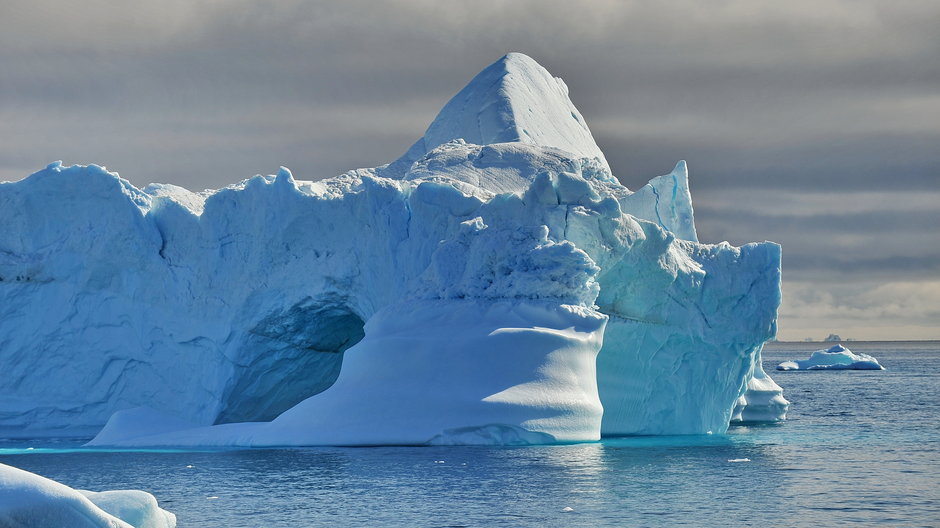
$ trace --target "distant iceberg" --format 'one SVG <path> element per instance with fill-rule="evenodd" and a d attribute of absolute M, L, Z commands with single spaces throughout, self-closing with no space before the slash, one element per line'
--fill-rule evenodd
<path fill-rule="evenodd" d="M 865 354 L 856 354 L 841 345 L 835 345 L 827 350 L 819 350 L 814 352 L 808 360 L 795 360 L 782 362 L 776 368 L 781 371 L 798 370 L 883 370 L 884 368 L 875 357 Z"/>
<path fill-rule="evenodd" d="M 775 332 L 780 293 L 780 246 L 769 241 L 735 246 L 698 243 L 685 161 L 633 193 L 617 180 L 561 81 L 525 55 L 511 53 L 484 70 L 450 100 L 420 139 L 397 161 L 318 181 L 300 181 L 288 169 L 199 194 L 167 184 L 137 188 L 101 167 L 53 164 L 19 182 L 0 185 L 0 435 L 23 436 L 96 434 L 98 445 L 336 445 L 578 442 L 596 440 L 603 435 L 722 433 L 732 420 L 780 420 L 787 409 L 780 390 L 760 368 L 761 347 Z"/>

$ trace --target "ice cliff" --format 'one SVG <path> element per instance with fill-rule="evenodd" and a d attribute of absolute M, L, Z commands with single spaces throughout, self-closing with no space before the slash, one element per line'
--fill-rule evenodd
<path fill-rule="evenodd" d="M 376 169 L 359 169 L 319 182 L 297 180 L 283 167 L 276 176 L 258 176 L 220 190 L 198 193 L 159 183 L 140 189 L 100 167 L 51 165 L 21 181 L 0 186 L 0 436 L 94 434 L 114 415 L 96 443 L 133 445 L 237 445 L 485 443 L 543 443 L 593 440 L 602 435 L 723 432 L 732 419 L 782 420 L 787 403 L 760 367 L 761 344 L 773 335 L 780 296 L 780 248 L 768 242 L 738 246 L 697 242 L 685 163 L 633 193 L 617 181 L 561 82 L 524 54 L 509 54 L 481 72 L 445 106 L 423 137 L 400 159 Z"/>

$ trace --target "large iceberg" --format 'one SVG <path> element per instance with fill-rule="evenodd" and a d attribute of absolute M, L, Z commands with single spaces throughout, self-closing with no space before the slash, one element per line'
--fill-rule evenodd
<path fill-rule="evenodd" d="M 777 370 L 883 370 L 884 368 L 874 356 L 861 353 L 857 354 L 839 344 L 828 349 L 814 351 L 808 360 L 794 360 L 782 362 L 777 366 Z"/>
<path fill-rule="evenodd" d="M 718 433 L 749 414 L 779 421 L 787 409 L 779 389 L 760 369 L 761 345 L 775 334 L 780 291 L 780 247 L 767 241 L 738 247 L 697 242 L 685 161 L 634 193 L 617 181 L 563 83 L 525 55 L 511 53 L 484 70 L 447 104 L 422 137 L 400 159 L 376 169 L 359 169 L 318 182 L 298 180 L 284 167 L 274 176 L 258 176 L 220 190 L 197 193 L 162 183 L 140 189 L 100 167 L 53 164 L 19 182 L 0 184 L 0 369 L 0 435 L 94 434 L 114 415 L 96 443 L 132 445 L 259 445 L 479 443 L 543 443 L 594 440 L 602 435 Z"/>
<path fill-rule="evenodd" d="M 0 464 L 0 526 L 7 528 L 62 527 L 77 528 L 173 528 L 177 525 L 175 515 L 159 507 L 156 499 L 151 494 L 136 490 L 121 490 L 98 492 L 73 489 L 65 485 L 43 477 L 8 465 Z"/>

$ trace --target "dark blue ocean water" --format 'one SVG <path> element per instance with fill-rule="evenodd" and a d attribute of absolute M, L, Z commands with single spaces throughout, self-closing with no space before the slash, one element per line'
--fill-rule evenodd
<path fill-rule="evenodd" d="M 779 361 L 806 358 L 820 343 L 774 343 L 765 347 L 765 368 L 783 388 L 792 405 L 788 422 L 779 426 L 733 427 L 727 435 L 609 439 L 599 443 L 531 448 L 322 448 L 189 452 L 109 452 L 72 449 L 75 441 L 19 441 L 0 444 L 0 461 L 85 489 L 143 489 L 155 494 L 163 506 L 177 514 L 180 527 L 367 526 L 859 526 L 940 526 L 940 342 L 882 343 L 845 343 L 852 350 L 877 356 L 887 371 L 779 372 L 772 370 Z"/>

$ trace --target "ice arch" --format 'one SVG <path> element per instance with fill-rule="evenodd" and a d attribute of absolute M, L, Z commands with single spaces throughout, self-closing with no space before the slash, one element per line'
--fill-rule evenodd
<path fill-rule="evenodd" d="M 340 302 L 332 299 L 315 300 L 307 298 L 289 307 L 268 314 L 249 331 L 250 335 L 242 345 L 246 350 L 244 363 L 236 364 L 231 383 L 222 395 L 222 406 L 214 423 L 256 421 L 269 421 L 305 399 L 323 391 L 333 384 L 340 372 L 344 352 L 364 337 L 363 320 Z"/>

